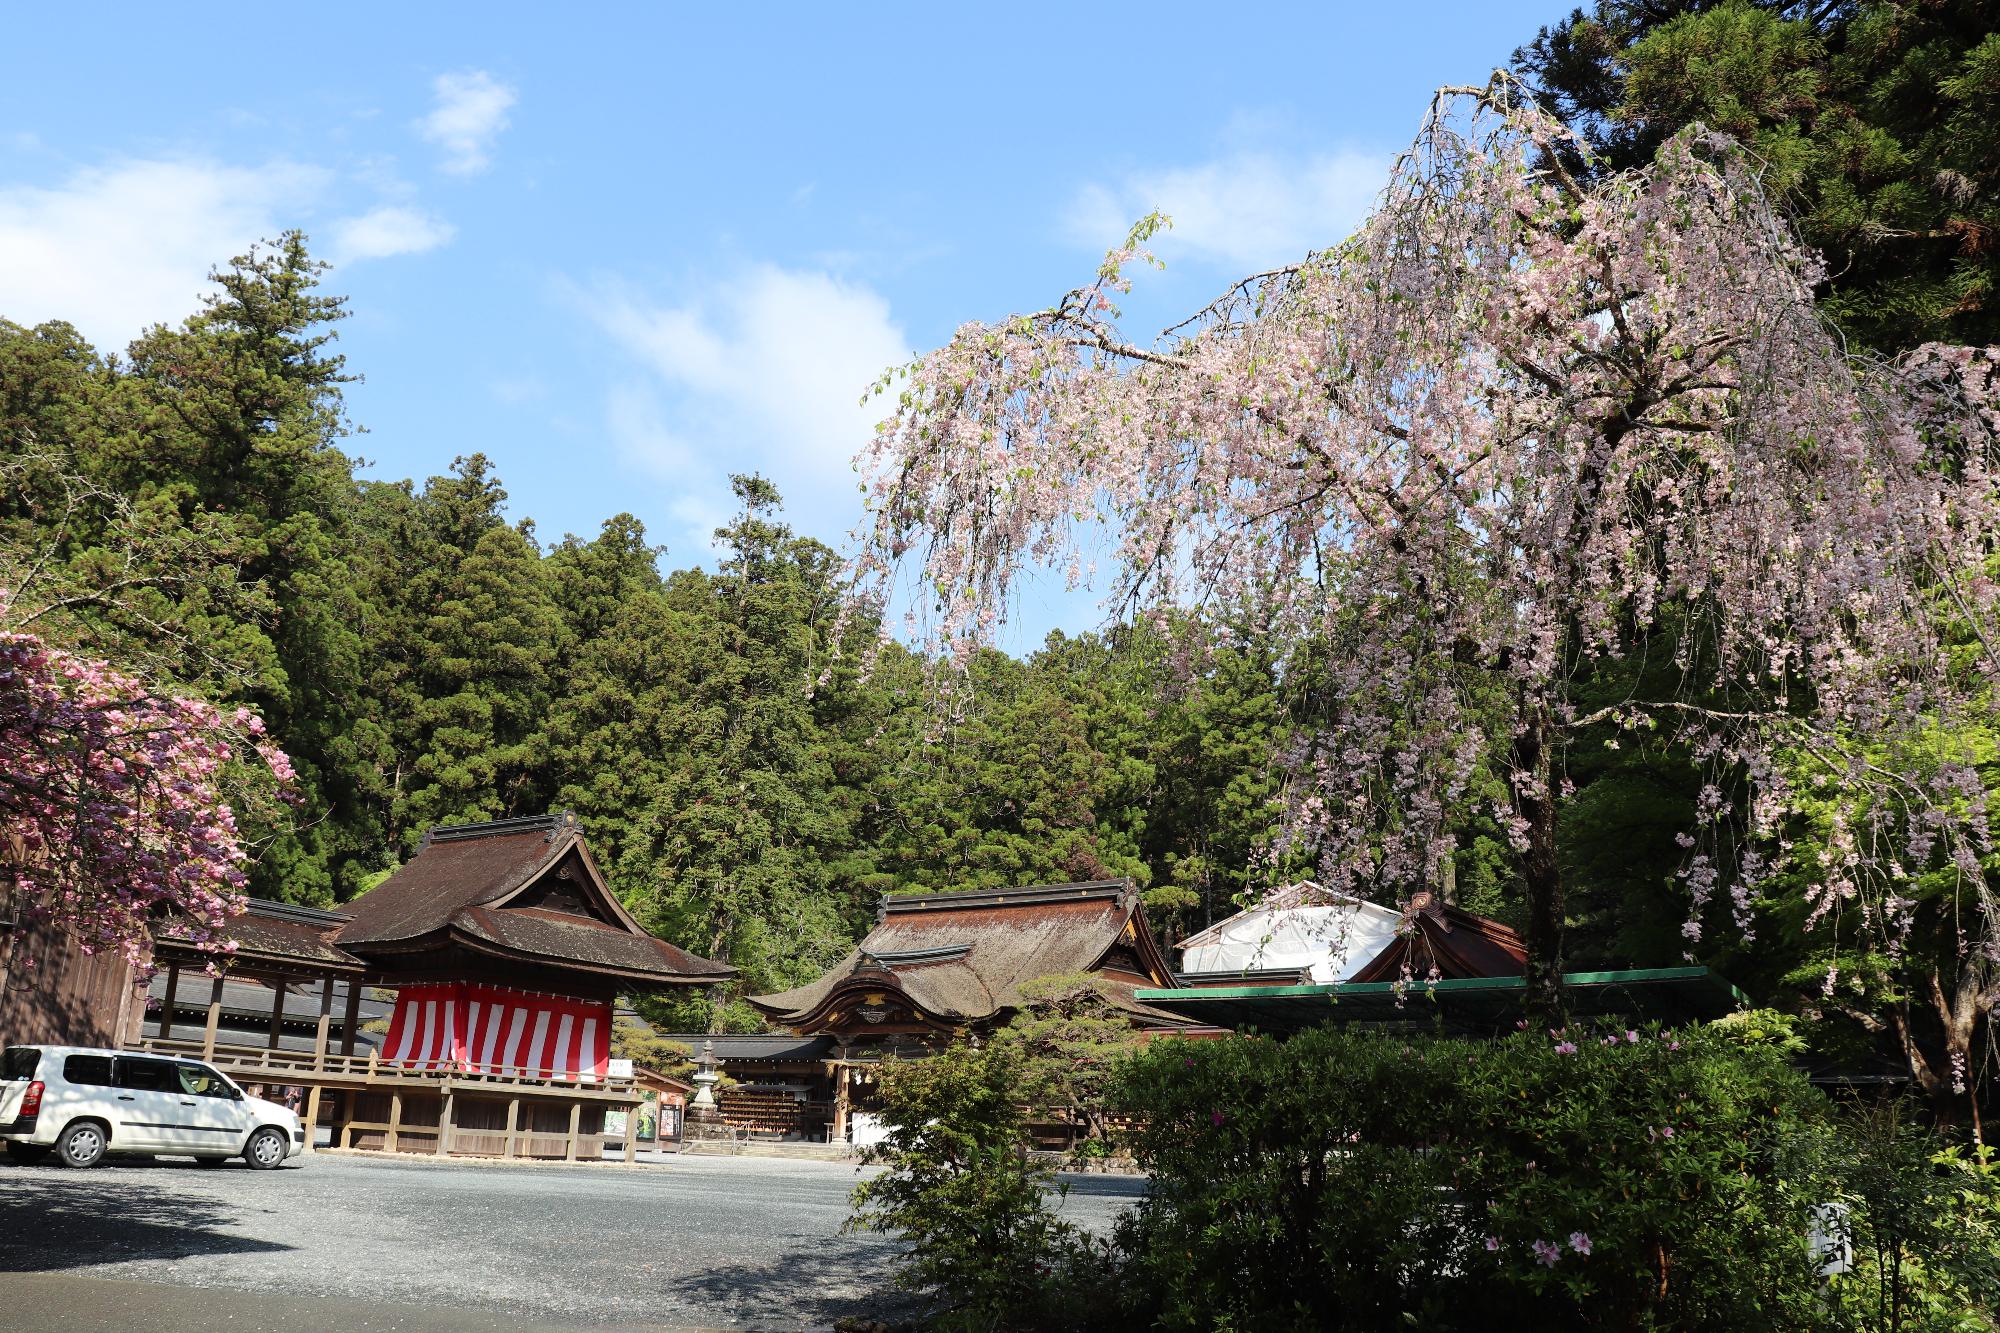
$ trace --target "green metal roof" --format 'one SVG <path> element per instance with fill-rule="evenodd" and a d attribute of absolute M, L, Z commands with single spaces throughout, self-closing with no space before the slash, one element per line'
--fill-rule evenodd
<path fill-rule="evenodd" d="M 1441 1024 L 1447 1030 L 1472 1035 L 1509 1029 L 1522 1015 L 1526 981 L 1520 977 L 1450 979 L 1404 984 L 1386 982 L 1136 990 L 1136 1000 L 1215 1026 L 1285 1034 L 1328 1023 L 1427 1028 Z M 1717 1018 L 1748 1002 L 1739 990 L 1706 967 L 1565 973 L 1565 1005 L 1574 1017 L 1612 1016 L 1674 1023 Z"/>

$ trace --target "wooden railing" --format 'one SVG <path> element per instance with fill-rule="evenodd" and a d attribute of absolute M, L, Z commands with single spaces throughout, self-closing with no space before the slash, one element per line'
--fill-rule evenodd
<path fill-rule="evenodd" d="M 792 1093 L 754 1089 L 732 1088 L 719 1093 L 719 1109 L 725 1121 L 744 1133 L 787 1136 L 804 1134 L 808 1128 L 830 1117 L 830 1104 L 817 1102 L 801 1102 Z"/>
<path fill-rule="evenodd" d="M 284 1075 L 301 1075 L 308 1082 L 315 1076 L 418 1083 L 489 1084 L 499 1087 L 553 1088 L 568 1091 L 582 1090 L 638 1095 L 635 1079 L 575 1075 L 549 1068 L 506 1066 L 486 1068 L 421 1067 L 382 1060 L 378 1052 L 364 1056 L 218 1044 L 206 1058 L 232 1072 L 242 1070 L 262 1081 L 281 1081 Z M 204 1044 L 201 1040 L 143 1037 L 136 1046 L 144 1052 L 203 1059 Z"/>

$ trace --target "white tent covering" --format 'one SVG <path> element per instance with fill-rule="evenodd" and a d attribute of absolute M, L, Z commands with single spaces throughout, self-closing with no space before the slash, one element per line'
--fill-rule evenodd
<path fill-rule="evenodd" d="M 1392 944 L 1404 920 L 1395 909 L 1329 893 L 1310 881 L 1279 890 L 1258 904 L 1181 941 L 1183 975 L 1243 973 L 1305 969 L 1312 983 L 1325 984 L 1348 979 Z"/>

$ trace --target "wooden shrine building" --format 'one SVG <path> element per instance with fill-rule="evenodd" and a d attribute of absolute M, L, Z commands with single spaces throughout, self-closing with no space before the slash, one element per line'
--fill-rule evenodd
<path fill-rule="evenodd" d="M 615 999 L 622 994 L 713 983 L 735 974 L 729 966 L 694 956 L 645 932 L 609 891 L 571 815 L 560 815 L 433 828 L 413 857 L 385 881 L 338 913 L 255 901 L 229 927 L 237 946 L 212 986 L 206 1020 L 199 1036 L 175 1028 L 180 1003 L 166 1003 L 141 1048 L 202 1055 L 241 1081 L 306 1087 L 308 1124 L 330 1117 L 337 1147 L 448 1154 L 577 1158 L 579 1143 L 596 1143 L 607 1111 L 632 1110 L 645 1095 L 629 1072 L 614 1075 L 608 1055 Z M 226 987 L 255 981 L 271 990 L 268 1040 L 255 1046 L 219 1042 Z M 180 996 L 182 972 L 206 968 L 213 958 L 167 928 L 155 935 L 155 956 L 167 971 L 166 995 Z M 369 988 L 395 993 L 387 1027 L 373 1051 L 355 1053 L 359 1014 Z M 301 1051 L 292 997 L 316 990 L 319 1006 L 311 1048 Z M 332 1039 L 335 995 L 344 1003 L 337 1050 Z"/>
<path fill-rule="evenodd" d="M 739 1085 L 724 1095 L 724 1114 L 753 1125 L 774 1120 L 758 1098 L 789 1097 L 801 1110 L 795 1132 L 805 1137 L 860 1141 L 873 1121 L 867 1110 L 875 1067 L 886 1054 L 918 1054 L 1003 1024 L 1020 1009 L 1022 983 L 1050 975 L 1089 973 L 1099 978 L 1109 999 L 1140 1029 L 1170 1031 L 1194 1026 L 1190 1020 L 1135 998 L 1139 988 L 1172 986 L 1174 975 L 1143 915 L 1137 887 L 1127 880 L 884 897 L 874 928 L 846 958 L 812 983 L 787 991 L 748 998 L 755 1009 L 806 1042 L 791 1042 L 767 1073 L 753 1060 L 722 1064 Z"/>

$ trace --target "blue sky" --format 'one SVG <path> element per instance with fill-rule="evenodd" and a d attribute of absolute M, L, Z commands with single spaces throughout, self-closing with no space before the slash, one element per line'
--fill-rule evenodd
<path fill-rule="evenodd" d="M 283 227 L 304 227 L 353 305 L 339 345 L 367 382 L 350 387 L 350 412 L 370 433 L 349 445 L 386 478 L 438 474 L 460 453 L 485 452 L 545 541 L 632 511 L 677 564 L 709 560 L 708 533 L 729 511 L 728 473 L 758 469 L 778 482 L 797 528 L 840 546 L 862 511 L 849 461 L 876 414 L 857 405 L 863 386 L 887 365 L 942 342 L 961 323 L 1043 305 L 1084 279 L 1133 218 L 1158 207 L 1177 221 L 1129 309 L 1145 329 L 1205 300 L 1232 277 L 1338 239 L 1360 218 L 1438 84 L 1479 81 L 1567 3 L 1482 3 L 966 7 L 937 5 L 607 7 L 370 5 L 195 10 L 149 6 L 15 10 L 0 65 L 0 315 L 22 323 L 67 317 L 104 349 L 193 310 L 206 268 Z M 1011 641 L 1095 623 L 1094 602 L 1049 587 L 1025 593 Z"/>

